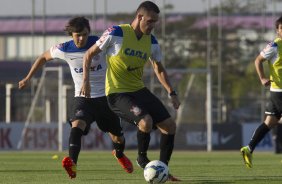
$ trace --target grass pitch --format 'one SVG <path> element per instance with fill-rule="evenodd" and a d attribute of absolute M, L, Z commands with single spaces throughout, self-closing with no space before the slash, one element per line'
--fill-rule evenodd
<path fill-rule="evenodd" d="M 87 184 L 139 184 L 146 183 L 143 177 L 143 170 L 138 167 L 135 162 L 137 151 L 126 151 L 126 153 L 132 161 L 134 165 L 134 173 L 128 174 L 121 169 L 117 162 L 111 154 L 111 151 L 98 151 L 88 152 L 82 151 L 79 157 L 77 178 L 70 180 L 61 165 L 61 161 L 66 152 L 61 153 L 55 152 L 0 152 L 0 183 L 7 184 L 21 184 L 25 183 L 32 184 L 59 184 L 64 183 Z M 282 184 L 282 162 L 281 164 L 282 155 L 276 154 L 269 152 L 254 152 L 253 169 L 248 169 L 244 166 L 240 152 L 214 152 L 210 153 L 204 152 L 195 152 L 175 151 L 170 162 L 170 172 L 182 180 L 181 184 L 263 184 Z M 150 151 L 149 156 L 152 160 L 158 158 L 158 151 Z M 59 159 L 51 159 L 56 153 Z"/>

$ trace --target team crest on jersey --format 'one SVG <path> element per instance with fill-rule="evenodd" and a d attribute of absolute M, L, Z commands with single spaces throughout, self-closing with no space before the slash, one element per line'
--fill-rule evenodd
<path fill-rule="evenodd" d="M 109 28 L 105 31 L 103 33 L 99 40 L 97 42 L 101 44 L 102 43 L 103 43 L 106 38 L 111 32 L 115 30 L 115 29 L 116 28 L 113 27 Z"/>
<path fill-rule="evenodd" d="M 140 108 L 136 106 L 132 106 L 132 109 L 131 107 L 130 112 L 133 112 L 135 116 L 139 116 L 141 113 L 141 109 Z"/>
<path fill-rule="evenodd" d="M 75 114 L 76 117 L 83 117 L 84 115 L 84 114 L 83 110 L 77 110 Z"/>
<path fill-rule="evenodd" d="M 63 48 L 63 44 L 62 43 L 57 45 L 56 44 L 56 48 L 60 49 Z"/>

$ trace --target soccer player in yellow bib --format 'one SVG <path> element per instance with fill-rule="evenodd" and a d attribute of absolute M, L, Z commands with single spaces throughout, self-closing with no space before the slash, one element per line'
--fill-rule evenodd
<path fill-rule="evenodd" d="M 258 76 L 263 86 L 270 86 L 270 99 L 266 107 L 265 114 L 266 117 L 263 123 L 256 128 L 250 141 L 248 145 L 241 148 L 241 152 L 243 156 L 243 159 L 247 168 L 252 168 L 252 154 L 254 150 L 257 145 L 264 137 L 268 133 L 270 129 L 277 125 L 281 117 L 282 111 L 282 51 L 282 16 L 277 19 L 275 24 L 276 28 L 277 38 L 272 42 L 267 45 L 260 53 L 255 60 L 255 65 Z M 268 61 L 269 68 L 270 74 L 270 78 L 266 77 L 263 66 L 263 61 Z"/>
<path fill-rule="evenodd" d="M 180 104 L 177 95 L 169 81 L 166 71 L 161 63 L 161 50 L 156 38 L 151 33 L 159 18 L 159 14 L 160 10 L 156 4 L 150 1 L 143 1 L 137 9 L 135 18 L 131 24 L 125 24 L 112 27 L 106 30 L 99 40 L 84 54 L 84 65 L 83 69 L 84 78 L 83 85 L 80 92 L 87 97 L 90 93 L 89 79 L 90 63 L 92 58 L 102 51 L 106 51 L 107 59 L 106 86 L 106 95 L 110 108 L 119 116 L 135 124 L 138 128 L 137 134 L 138 148 L 138 153 L 137 164 L 143 169 L 150 160 L 147 157 L 147 152 L 150 140 L 150 133 L 154 128 L 158 128 L 161 132 L 160 147 L 160 160 L 167 165 L 172 155 L 174 144 L 174 140 L 176 128 L 176 123 L 171 117 L 167 110 L 160 100 L 146 88 L 142 79 L 144 66 L 147 61 L 151 62 L 155 73 L 160 82 L 168 93 L 175 109 L 178 109 Z M 179 180 L 171 175 L 169 177 L 170 182 Z"/>

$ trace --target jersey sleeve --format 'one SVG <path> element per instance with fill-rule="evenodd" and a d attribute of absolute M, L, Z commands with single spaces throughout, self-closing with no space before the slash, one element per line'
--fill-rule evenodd
<path fill-rule="evenodd" d="M 157 40 L 152 34 L 152 40 L 151 38 L 152 43 L 151 48 L 151 53 L 152 53 L 150 57 L 150 60 L 155 60 L 153 61 L 161 62 L 162 58 L 162 55 L 160 45 L 159 45 Z"/>
<path fill-rule="evenodd" d="M 111 28 L 109 28 L 105 31 L 104 32 L 100 38 L 101 39 L 97 40 L 96 45 L 102 50 L 104 50 L 109 47 L 113 44 L 112 41 L 113 40 L 112 37 L 111 32 L 115 30 L 114 29 L 112 26 Z"/>
<path fill-rule="evenodd" d="M 277 44 L 274 42 L 272 42 L 268 44 L 260 53 L 261 56 L 267 60 L 269 60 L 277 54 Z"/>
<path fill-rule="evenodd" d="M 57 44 L 59 45 L 52 46 L 50 49 L 50 53 L 52 58 L 54 59 L 56 58 L 65 60 L 63 59 L 65 59 L 64 56 L 65 56 L 64 52 L 63 52 L 59 49 L 63 47 L 63 45 L 61 44 Z"/>

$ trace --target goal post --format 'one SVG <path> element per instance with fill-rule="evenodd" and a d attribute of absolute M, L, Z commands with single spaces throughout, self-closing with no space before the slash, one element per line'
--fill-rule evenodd
<path fill-rule="evenodd" d="M 64 79 L 62 66 L 57 66 L 59 67 L 44 67 L 37 87 L 34 97 L 33 97 L 31 105 L 29 109 L 27 117 L 24 124 L 24 127 L 21 133 L 21 136 L 17 145 L 17 149 L 22 149 L 22 144 L 27 128 L 31 121 L 35 108 L 37 102 L 40 95 L 41 90 L 42 90 L 46 75 L 49 72 L 57 72 L 58 78 L 58 105 L 58 151 L 62 151 L 63 149 L 63 128 L 64 108 L 66 108 L 66 106 L 64 106 L 64 98 L 66 98 L 66 96 L 64 96 L 64 92 L 63 79 Z"/>

